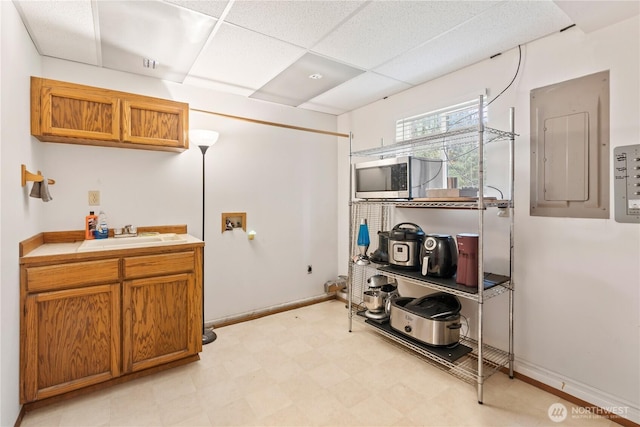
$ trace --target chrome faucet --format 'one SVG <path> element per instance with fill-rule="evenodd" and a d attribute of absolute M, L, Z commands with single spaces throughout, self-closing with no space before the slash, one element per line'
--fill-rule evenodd
<path fill-rule="evenodd" d="M 115 228 L 114 231 L 114 237 L 133 237 L 137 236 L 137 227 L 130 224 L 128 224 L 121 228 Z"/>
<path fill-rule="evenodd" d="M 124 234 L 132 236 L 136 236 L 137 234 L 137 227 L 133 226 L 130 224 L 124 226 L 124 231 L 123 229 Z"/>

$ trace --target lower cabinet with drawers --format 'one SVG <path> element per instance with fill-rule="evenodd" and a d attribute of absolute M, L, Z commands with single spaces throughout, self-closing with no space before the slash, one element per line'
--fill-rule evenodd
<path fill-rule="evenodd" d="M 20 268 L 22 316 L 20 330 L 21 349 L 20 400 L 22 404 L 38 401 L 90 386 L 122 378 L 129 375 L 190 358 L 196 360 L 202 348 L 201 334 L 202 324 L 202 243 L 194 245 L 112 251 L 87 253 L 85 259 L 79 259 L 76 254 L 65 260 L 65 256 L 22 258 Z"/>

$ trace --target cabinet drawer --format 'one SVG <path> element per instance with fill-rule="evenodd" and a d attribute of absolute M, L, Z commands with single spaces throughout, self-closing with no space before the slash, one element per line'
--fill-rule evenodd
<path fill-rule="evenodd" d="M 124 274 L 126 278 L 133 278 L 151 276 L 155 276 L 183 272 L 193 272 L 195 265 L 194 251 L 188 251 L 168 254 L 131 257 L 124 258 Z"/>
<path fill-rule="evenodd" d="M 120 281 L 119 280 L 119 259 L 107 259 L 109 260 L 91 261 L 63 264 L 59 264 L 51 266 L 33 267 L 26 268 L 26 278 L 27 292 L 34 292 L 67 288 Z"/>

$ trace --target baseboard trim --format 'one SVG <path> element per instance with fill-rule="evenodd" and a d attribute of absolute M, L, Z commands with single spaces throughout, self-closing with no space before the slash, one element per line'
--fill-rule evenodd
<path fill-rule="evenodd" d="M 205 327 L 211 327 L 218 328 L 261 318 L 266 316 L 300 308 L 311 305 L 331 300 L 336 299 L 336 293 L 327 293 L 308 298 L 283 304 L 243 313 L 213 320 L 205 323 Z"/>
<path fill-rule="evenodd" d="M 591 411 L 625 427 L 639 427 L 640 413 L 638 407 L 634 407 L 630 402 L 626 402 L 583 384 L 577 383 L 571 379 L 565 378 L 536 366 L 516 359 L 516 366 L 513 377 L 560 398 Z M 549 383 L 562 384 L 563 389 L 558 389 Z M 506 367 L 503 371 L 508 374 Z"/>
<path fill-rule="evenodd" d="M 14 425 L 14 427 L 20 427 L 20 426 L 25 414 L 26 414 L 26 410 L 24 406 L 22 406 L 19 413 L 16 421 Z"/>

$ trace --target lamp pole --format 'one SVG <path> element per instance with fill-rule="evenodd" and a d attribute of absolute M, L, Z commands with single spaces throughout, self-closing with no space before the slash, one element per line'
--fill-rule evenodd
<path fill-rule="evenodd" d="M 204 276 L 205 278 L 204 247 L 203 250 L 202 275 L 202 344 L 205 345 L 214 341 L 218 337 L 213 330 L 205 328 L 205 316 L 204 318 L 205 300 L 204 296 L 205 290 L 205 285 Z M 202 153 L 202 240 L 205 240 L 205 164 L 205 154 L 210 145 L 198 145 Z"/>

